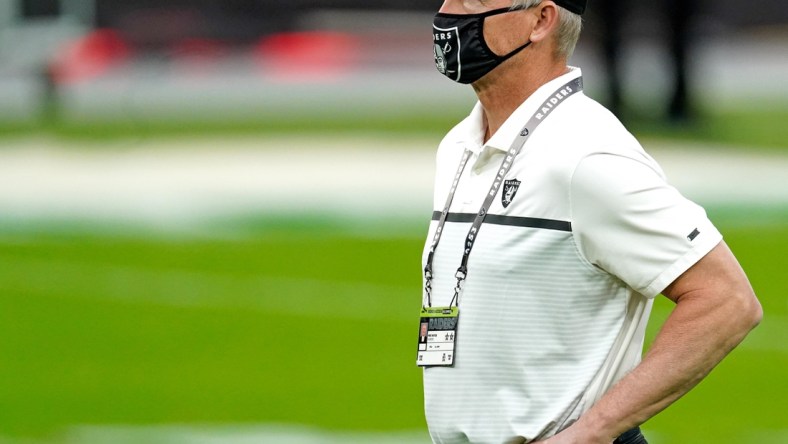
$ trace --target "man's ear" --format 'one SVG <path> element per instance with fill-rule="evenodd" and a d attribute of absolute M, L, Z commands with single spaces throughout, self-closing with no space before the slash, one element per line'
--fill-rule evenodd
<path fill-rule="evenodd" d="M 552 1 L 548 0 L 541 3 L 533 8 L 536 15 L 537 21 L 530 35 L 530 40 L 535 43 L 543 42 L 553 33 L 559 22 L 559 7 Z"/>

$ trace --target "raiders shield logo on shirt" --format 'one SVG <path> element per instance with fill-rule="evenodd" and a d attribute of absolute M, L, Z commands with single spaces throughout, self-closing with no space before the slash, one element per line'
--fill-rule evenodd
<path fill-rule="evenodd" d="M 521 181 L 515 179 L 511 180 L 505 180 L 504 185 L 502 196 L 502 204 L 504 208 L 507 208 L 512 201 L 520 185 Z"/>

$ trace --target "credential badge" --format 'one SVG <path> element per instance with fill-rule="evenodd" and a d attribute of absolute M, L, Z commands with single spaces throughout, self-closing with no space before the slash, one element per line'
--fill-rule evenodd
<path fill-rule="evenodd" d="M 505 209 L 511 204 L 520 185 L 521 181 L 514 179 L 512 180 L 505 180 L 504 185 L 502 196 L 502 204 Z"/>

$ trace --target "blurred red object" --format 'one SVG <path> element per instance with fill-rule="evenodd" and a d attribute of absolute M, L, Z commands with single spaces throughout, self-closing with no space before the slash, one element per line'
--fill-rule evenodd
<path fill-rule="evenodd" d="M 260 39 L 255 52 L 259 64 L 265 72 L 280 81 L 293 82 L 330 81 L 348 74 L 357 65 L 361 44 L 358 37 L 351 34 L 335 32 L 316 32 L 280 33 Z"/>
<path fill-rule="evenodd" d="M 131 49 L 115 30 L 109 29 L 98 29 L 82 37 L 65 43 L 55 56 L 49 66 L 55 83 L 74 83 L 89 80 L 99 76 L 106 72 L 109 68 L 127 60 L 131 54 Z"/>

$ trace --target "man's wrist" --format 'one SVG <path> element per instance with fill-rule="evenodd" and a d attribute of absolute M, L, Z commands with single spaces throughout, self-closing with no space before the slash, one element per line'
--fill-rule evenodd
<path fill-rule="evenodd" d="M 612 443 L 620 434 L 615 426 L 614 421 L 599 412 L 592 409 L 581 417 L 573 426 L 577 428 L 581 435 L 588 437 L 588 442 L 601 443 Z"/>

